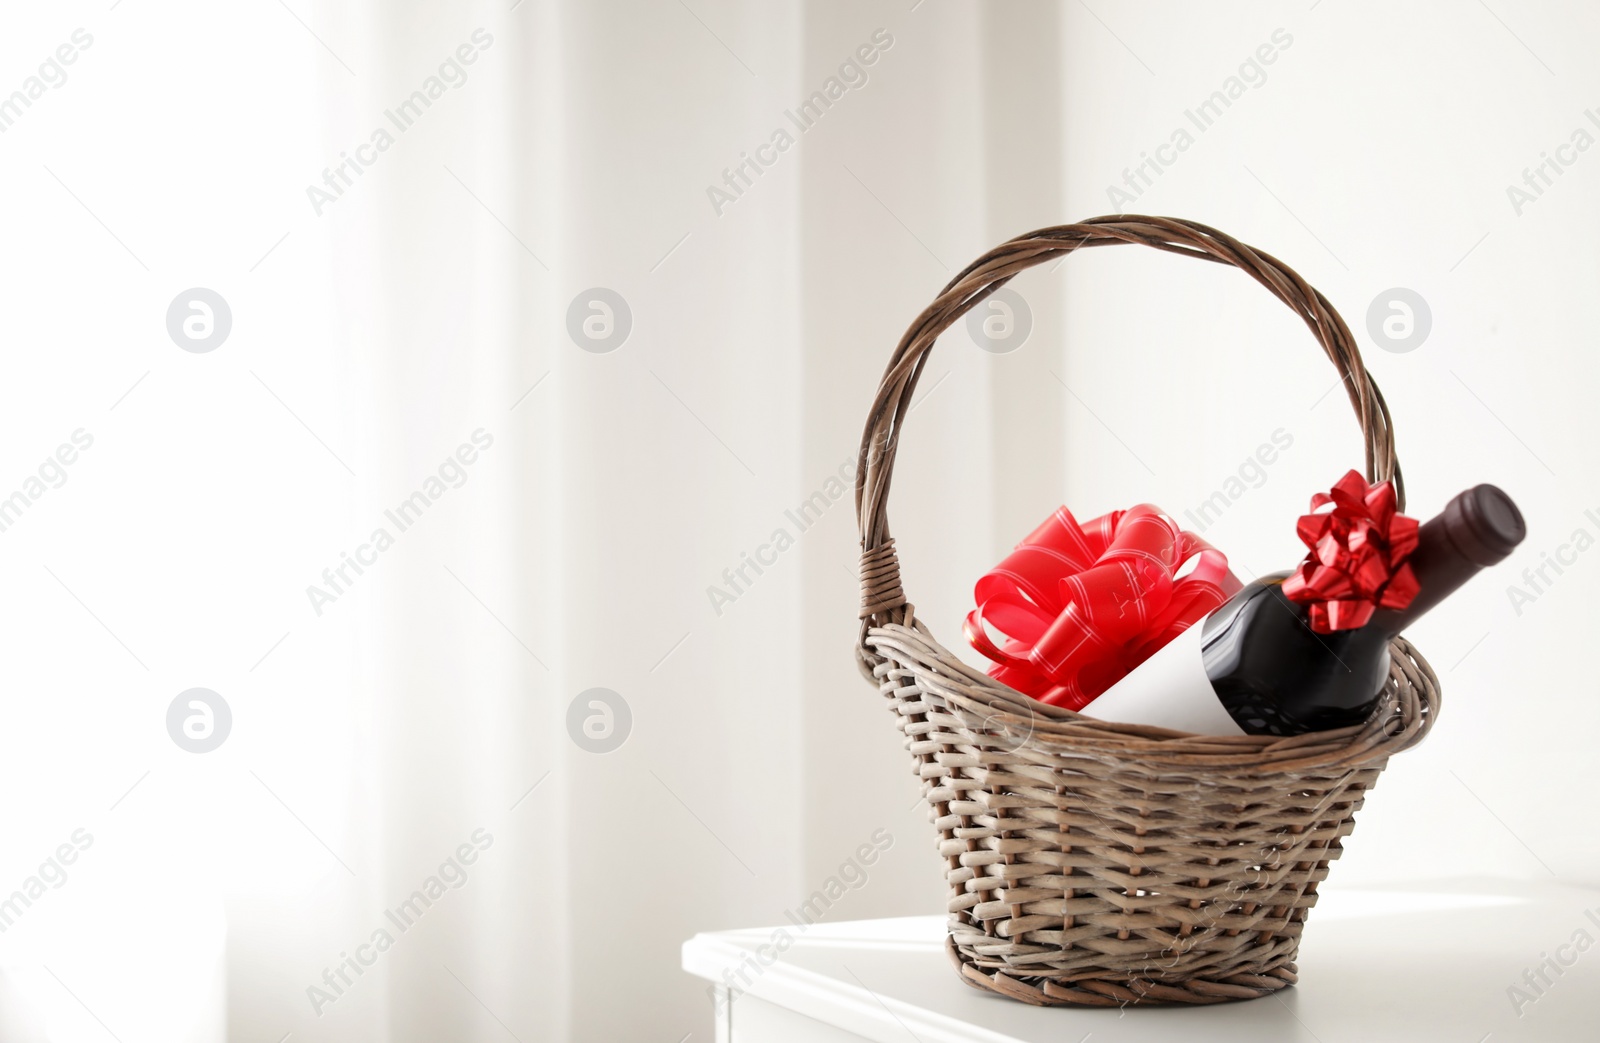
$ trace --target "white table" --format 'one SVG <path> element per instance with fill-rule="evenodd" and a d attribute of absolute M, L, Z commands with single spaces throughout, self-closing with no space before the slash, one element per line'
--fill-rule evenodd
<path fill-rule="evenodd" d="M 718 1043 L 776 1043 L 870 1041 L 885 1043 L 1108 1043 L 1320 1043 L 1436 1040 L 1463 1043 L 1600 1040 L 1600 888 L 1473 879 L 1384 891 L 1329 885 L 1309 920 L 1299 958 L 1300 985 L 1255 1001 L 1194 1008 L 1067 1009 L 1034 1008 L 978 991 L 960 982 L 943 949 L 944 918 L 939 916 L 738 930 L 697 935 L 683 946 L 683 968 L 706 981 L 718 1008 Z M 1536 995 L 1523 976 L 1545 956 L 1572 958 Z M 1594 945 L 1585 952 L 1570 946 L 1581 930 Z M 785 931 L 788 945 L 780 955 L 771 945 L 777 931 Z M 1513 985 L 1533 999 L 1517 1001 Z M 730 997 L 727 980 L 743 991 Z"/>

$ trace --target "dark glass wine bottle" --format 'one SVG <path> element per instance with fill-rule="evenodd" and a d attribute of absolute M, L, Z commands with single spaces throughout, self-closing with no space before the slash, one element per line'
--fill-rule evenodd
<path fill-rule="evenodd" d="M 1202 732 L 1289 735 L 1359 724 L 1370 715 L 1389 675 L 1389 640 L 1483 569 L 1504 559 L 1525 536 L 1525 523 L 1515 504 L 1496 486 L 1480 485 L 1455 497 L 1441 514 L 1421 526 L 1409 562 L 1420 589 L 1404 609 L 1378 609 L 1364 626 L 1322 634 L 1311 628 L 1309 606 L 1289 599 L 1282 589 L 1289 572 L 1270 575 L 1250 583 L 1193 628 L 1187 642 L 1182 635 L 1082 711 L 1105 720 L 1151 724 Z"/>

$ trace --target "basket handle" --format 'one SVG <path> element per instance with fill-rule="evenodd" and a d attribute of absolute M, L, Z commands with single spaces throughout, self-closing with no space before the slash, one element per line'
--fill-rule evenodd
<path fill-rule="evenodd" d="M 1137 244 L 1216 263 L 1231 264 L 1245 271 L 1303 318 L 1342 377 L 1363 432 L 1368 481 L 1394 480 L 1399 508 L 1405 505 L 1404 484 L 1395 454 L 1390 413 L 1380 390 L 1367 372 L 1348 327 L 1326 298 L 1280 261 L 1203 224 L 1180 219 L 1134 215 L 1109 215 L 1023 234 L 987 252 L 954 277 L 906 331 L 893 354 L 869 413 L 857 461 L 856 504 L 861 540 L 861 642 L 870 627 L 905 622 L 910 613 L 885 512 L 901 428 L 935 339 L 977 304 L 1026 268 L 1085 247 Z"/>

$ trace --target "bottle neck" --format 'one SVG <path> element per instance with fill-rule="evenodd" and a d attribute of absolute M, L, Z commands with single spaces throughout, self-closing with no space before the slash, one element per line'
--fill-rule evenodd
<path fill-rule="evenodd" d="M 1480 486 L 1456 496 L 1442 513 L 1420 526 L 1417 545 L 1408 560 L 1420 589 L 1407 608 L 1395 610 L 1379 609 L 1367 626 L 1393 638 L 1485 568 L 1502 560 L 1526 533 L 1521 516 L 1505 494 L 1491 486 Z"/>

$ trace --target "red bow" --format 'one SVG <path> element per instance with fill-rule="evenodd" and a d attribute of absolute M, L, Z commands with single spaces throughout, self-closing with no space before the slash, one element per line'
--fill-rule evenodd
<path fill-rule="evenodd" d="M 1079 710 L 1193 623 L 1201 619 L 1242 587 L 1222 554 L 1151 505 L 1140 505 L 1130 510 L 1111 512 L 1081 526 L 1065 507 L 1060 508 L 975 585 L 976 609 L 968 616 L 963 630 L 973 647 L 995 662 L 989 675 L 1044 702 Z M 1181 578 L 1174 575 L 1181 566 L 1198 555 L 1197 567 Z M 1003 650 L 990 639 L 985 623 L 1006 637 Z"/>
<path fill-rule="evenodd" d="M 1317 493 L 1311 500 L 1312 512 L 1332 503 L 1334 510 L 1300 516 L 1297 527 L 1298 535 L 1311 550 L 1294 574 L 1283 583 L 1283 594 L 1293 602 L 1308 603 L 1311 629 L 1323 634 L 1365 626 L 1377 608 L 1402 609 L 1409 605 L 1420 589 L 1408 559 L 1418 543 L 1418 520 L 1398 513 L 1394 486 L 1388 481 L 1369 486 L 1360 473 L 1351 469 L 1328 493 Z"/>

